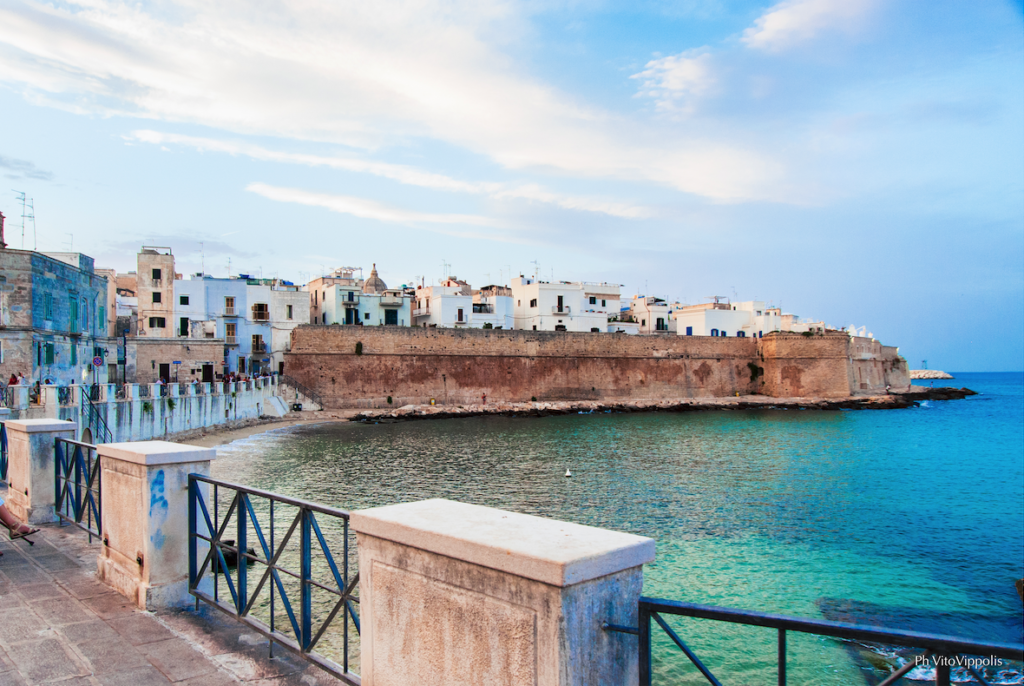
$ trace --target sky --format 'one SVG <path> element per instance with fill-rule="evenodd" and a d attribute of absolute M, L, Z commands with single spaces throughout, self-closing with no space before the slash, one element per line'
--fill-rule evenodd
<path fill-rule="evenodd" d="M 1012 371 L 1024 369 L 1024 14 L 1021 1 L 787 0 L 778 3 L 713 0 L 448 0 L 286 0 L 199 0 L 41 2 L 6 0 L 0 6 L 0 201 L 10 246 L 87 253 L 102 267 L 131 270 L 140 245 L 170 246 L 182 273 L 251 274 L 302 282 L 339 266 L 376 267 L 389 286 L 434 282 L 449 273 L 480 287 L 519 276 L 621 283 L 624 296 L 646 294 L 693 304 L 712 296 L 765 301 L 838 327 L 862 326 L 918 366 L 955 371 Z M 22 207 L 15 190 L 33 200 L 36 220 L 22 235 Z"/>

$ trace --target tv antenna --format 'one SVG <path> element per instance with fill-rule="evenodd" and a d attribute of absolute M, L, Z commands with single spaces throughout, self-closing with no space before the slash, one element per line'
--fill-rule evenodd
<path fill-rule="evenodd" d="M 443 258 L 442 263 L 443 269 L 444 279 L 447 279 L 449 274 L 449 269 L 451 265 L 450 263 L 447 263 Z"/>
<path fill-rule="evenodd" d="M 539 278 L 539 273 L 540 269 L 539 262 L 536 260 L 529 262 L 535 266 L 535 278 Z"/>
<path fill-rule="evenodd" d="M 16 195 L 16 199 L 21 202 L 22 206 L 21 223 L 21 249 L 25 250 L 25 221 L 31 216 L 28 212 L 29 206 L 25 191 L 18 191 L 12 188 L 12 190 Z M 33 210 L 31 217 L 34 220 L 34 212 Z"/>
<path fill-rule="evenodd" d="M 66 233 L 69 237 L 69 252 L 74 252 L 73 247 L 73 233 Z"/>

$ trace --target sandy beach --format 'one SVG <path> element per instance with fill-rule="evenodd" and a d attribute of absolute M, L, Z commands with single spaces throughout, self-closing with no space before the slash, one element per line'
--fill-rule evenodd
<path fill-rule="evenodd" d="M 359 410 L 334 410 L 317 412 L 301 412 L 289 414 L 286 418 L 264 420 L 248 426 L 229 428 L 223 428 L 211 427 L 198 434 L 169 439 L 174 442 L 201 447 L 216 447 L 276 429 L 299 425 L 328 423 L 333 422 L 348 422 L 350 418 L 358 414 Z"/>

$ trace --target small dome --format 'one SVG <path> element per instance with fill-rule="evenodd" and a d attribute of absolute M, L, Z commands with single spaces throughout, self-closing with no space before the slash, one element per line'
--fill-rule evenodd
<path fill-rule="evenodd" d="M 369 278 L 364 282 L 362 290 L 363 294 L 377 294 L 381 293 L 387 289 L 386 283 L 378 276 L 375 263 L 374 262 Z"/>

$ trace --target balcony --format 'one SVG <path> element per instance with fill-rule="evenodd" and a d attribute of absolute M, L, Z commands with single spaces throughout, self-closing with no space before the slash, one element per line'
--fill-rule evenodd
<path fill-rule="evenodd" d="M 253 321 L 261 322 L 265 322 L 270 321 L 270 315 L 269 311 L 253 311 L 252 316 Z"/>
<path fill-rule="evenodd" d="M 265 353 L 267 350 L 267 346 L 265 342 L 254 342 L 252 345 L 252 353 Z"/>
<path fill-rule="evenodd" d="M 570 316 L 571 312 L 571 307 L 564 304 L 561 308 L 557 305 L 552 306 L 552 314 L 557 315 L 561 315 Z"/>
<path fill-rule="evenodd" d="M 413 317 L 429 316 L 431 312 L 430 308 L 420 308 L 413 310 Z"/>
<path fill-rule="evenodd" d="M 227 335 L 229 336 L 225 336 L 225 345 L 238 345 L 237 337 L 232 335 Z"/>
<path fill-rule="evenodd" d="M 380 297 L 380 306 L 387 308 L 399 308 L 403 306 L 405 300 L 400 296 L 385 296 Z"/>
<path fill-rule="evenodd" d="M 356 297 L 352 299 L 345 299 L 341 300 L 343 307 L 349 308 L 353 308 L 358 307 L 359 303 L 359 299 L 360 298 Z"/>
<path fill-rule="evenodd" d="M 235 307 L 231 306 L 232 307 L 225 307 L 223 316 L 228 316 L 233 317 L 238 315 Z"/>
<path fill-rule="evenodd" d="M 478 304 L 474 303 L 472 309 L 474 314 L 493 314 L 494 310 L 494 306 L 490 304 Z"/>

